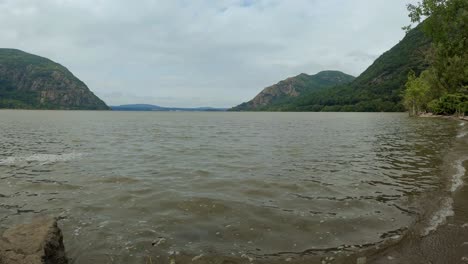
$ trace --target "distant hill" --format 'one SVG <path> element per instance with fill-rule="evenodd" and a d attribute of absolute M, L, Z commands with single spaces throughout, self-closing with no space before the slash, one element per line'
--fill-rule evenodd
<path fill-rule="evenodd" d="M 301 75 L 293 77 L 267 88 L 251 101 L 232 108 L 233 111 L 252 110 L 277 111 L 358 111 L 363 112 L 388 111 L 405 111 L 401 101 L 408 73 L 411 69 L 418 74 L 429 66 L 425 58 L 431 42 L 424 34 L 421 29 L 422 25 L 420 25 L 408 33 L 398 44 L 383 54 L 359 76 L 353 80 L 344 84 L 323 86 L 318 88 L 315 84 L 306 82 L 306 76 Z M 270 90 L 275 91 L 280 95 L 279 101 Z M 300 92 L 296 93 L 294 87 L 299 87 Z M 288 96 L 284 96 L 283 90 L 292 92 L 285 92 Z"/>
<path fill-rule="evenodd" d="M 319 91 L 323 89 L 341 84 L 345 84 L 351 82 L 356 77 L 337 71 L 323 71 L 313 75 L 302 73 L 294 77 L 291 77 L 274 85 L 267 87 L 251 100 L 241 104 L 230 110 L 237 111 L 279 110 L 293 98 L 298 98 L 315 91 Z"/>
<path fill-rule="evenodd" d="M 224 108 L 202 107 L 193 108 L 189 108 L 167 107 L 163 107 L 155 105 L 147 104 L 126 104 L 128 105 L 112 106 L 111 105 L 111 109 L 115 111 L 225 111 L 228 109 Z"/>
<path fill-rule="evenodd" d="M 61 65 L 45 58 L 14 49 L 8 49 L 0 48 L 0 108 L 41 109 L 60 109 L 93 110 L 109 110 L 108 106 L 100 99 L 91 92 L 87 86 L 67 69 Z"/>
<path fill-rule="evenodd" d="M 423 33 L 420 25 L 411 31 L 396 45 L 388 51 L 383 54 L 359 76 L 355 80 L 348 84 L 335 87 L 325 90 L 311 93 L 290 103 L 287 110 L 294 111 L 362 111 L 366 112 L 379 111 L 405 111 L 402 102 L 402 96 L 409 71 L 412 70 L 418 74 L 429 66 L 425 59 L 428 50 L 431 42 Z"/>

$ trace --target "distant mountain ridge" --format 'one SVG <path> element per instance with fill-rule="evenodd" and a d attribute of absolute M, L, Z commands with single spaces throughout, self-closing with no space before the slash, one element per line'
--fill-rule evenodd
<path fill-rule="evenodd" d="M 67 68 L 46 58 L 31 54 L 15 49 L 10 49 L 0 48 L 0 108 L 42 109 L 64 109 L 87 110 L 108 110 L 109 108 L 103 101 L 93 94 L 85 84 L 71 73 Z"/>
<path fill-rule="evenodd" d="M 408 32 L 402 40 L 389 50 L 385 52 L 379 57 L 361 74 L 349 84 L 337 86 L 321 91 L 311 93 L 304 97 L 295 99 L 288 107 L 288 111 L 348 111 L 371 112 L 397 112 L 404 111 L 404 107 L 402 103 L 402 96 L 407 78 L 408 74 L 411 70 L 418 74 L 429 67 L 426 57 L 430 47 L 431 41 L 422 31 L 422 23 L 419 26 Z"/>
<path fill-rule="evenodd" d="M 302 73 L 294 77 L 291 77 L 281 81 L 274 85 L 264 88 L 259 94 L 249 101 L 241 104 L 231 109 L 234 111 L 245 111 L 268 110 L 274 105 L 279 107 L 292 98 L 304 96 L 304 95 L 314 91 L 318 91 L 325 88 L 342 84 L 348 83 L 355 79 L 355 77 L 339 71 L 322 71 L 314 75 L 310 75 Z"/>
<path fill-rule="evenodd" d="M 111 106 L 111 110 L 118 111 L 225 111 L 228 109 L 226 108 L 203 107 L 188 108 L 172 107 L 164 107 L 156 105 L 146 104 L 126 104 L 128 105 Z"/>
<path fill-rule="evenodd" d="M 233 111 L 334 111 L 385 112 L 404 111 L 402 103 L 402 95 L 409 71 L 413 70 L 417 75 L 429 66 L 425 58 L 432 41 L 422 33 L 422 23 L 419 26 L 410 31 L 406 35 L 399 43 L 376 59 L 365 71 L 356 78 L 348 82 L 325 86 L 318 89 L 312 84 L 302 81 L 305 78 L 300 75 L 288 79 L 265 89 L 251 101 L 232 108 Z M 274 94 L 270 97 L 271 91 L 283 91 L 284 84 L 288 84 L 291 92 L 281 96 L 279 100 L 268 100 L 269 97 L 275 98 Z M 294 88 L 298 87 L 302 92 L 296 93 Z"/>

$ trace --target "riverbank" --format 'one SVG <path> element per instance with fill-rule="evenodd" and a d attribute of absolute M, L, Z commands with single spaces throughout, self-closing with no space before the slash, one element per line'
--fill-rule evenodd
<path fill-rule="evenodd" d="M 457 120 L 468 121 L 468 116 L 459 116 L 449 115 L 451 116 L 443 115 L 435 115 L 431 113 L 424 113 L 419 115 L 418 116 L 418 117 L 429 118 L 439 118 L 452 119 Z"/>
<path fill-rule="evenodd" d="M 443 205 L 439 212 L 444 212 L 438 216 L 439 225 L 424 232 L 416 229 L 411 232 L 406 234 L 404 239 L 398 243 L 381 251 L 379 251 L 369 256 L 369 263 L 378 264 L 405 263 L 419 264 L 426 263 L 438 264 L 455 263 L 468 263 L 468 209 L 465 204 L 468 199 L 468 185 L 464 184 L 466 180 L 468 168 L 468 160 L 464 157 L 459 157 L 457 153 L 468 153 L 468 139 L 465 132 L 462 131 L 457 137 L 461 142 L 456 143 L 455 149 L 454 153 L 450 153 L 448 159 L 459 160 L 459 168 L 449 173 L 454 175 L 450 188 L 451 194 Z M 420 117 L 429 118 L 441 118 L 465 121 L 468 121 L 468 117 L 445 116 L 428 114 L 425 114 Z M 464 126 L 467 123 L 459 123 Z M 428 202 L 432 199 L 428 196 Z"/>
<path fill-rule="evenodd" d="M 466 205 L 468 198 L 468 186 L 464 185 L 454 193 L 453 200 L 453 216 L 448 217 L 445 224 L 440 226 L 425 236 L 422 236 L 417 233 L 408 234 L 404 240 L 394 246 L 390 247 L 383 251 L 369 257 L 369 263 L 378 264 L 405 263 L 419 264 L 426 263 L 440 264 L 453 263 L 468 263 L 468 209 Z M 465 162 L 464 167 L 468 172 L 468 162 Z"/>

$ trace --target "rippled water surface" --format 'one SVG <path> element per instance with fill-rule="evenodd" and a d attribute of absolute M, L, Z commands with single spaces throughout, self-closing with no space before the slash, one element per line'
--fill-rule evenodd
<path fill-rule="evenodd" d="M 0 214 L 2 227 L 24 221 L 39 213 L 60 216 L 68 253 L 75 263 L 147 263 L 148 255 L 163 262 L 173 254 L 233 256 L 254 259 L 265 256 L 280 256 L 286 252 L 297 253 L 373 243 L 397 234 L 411 224 L 418 212 L 418 196 L 441 188 L 448 182 L 441 171 L 444 154 L 456 139 L 458 123 L 440 119 L 410 119 L 404 114 L 358 113 L 211 113 L 145 112 L 13 111 L 0 111 Z"/>

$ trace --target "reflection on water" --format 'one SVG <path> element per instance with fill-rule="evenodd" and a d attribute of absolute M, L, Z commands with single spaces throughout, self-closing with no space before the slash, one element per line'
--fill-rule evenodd
<path fill-rule="evenodd" d="M 2 227 L 25 220 L 40 212 L 61 216 L 67 250 L 76 263 L 90 263 L 94 261 L 122 263 L 142 263 L 149 256 L 162 259 L 171 254 L 214 255 L 255 258 L 375 243 L 398 234 L 410 225 L 421 209 L 417 205 L 418 195 L 444 187 L 447 182 L 441 175 L 443 156 L 455 139 L 459 128 L 456 122 L 434 119 L 410 119 L 404 114 L 356 113 L 204 113 L 0 111 L 0 214 Z"/>

